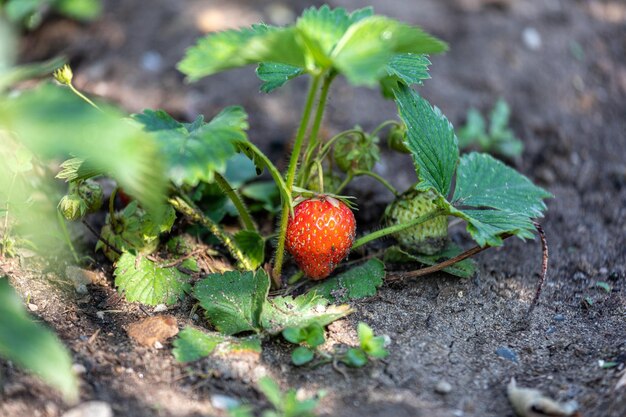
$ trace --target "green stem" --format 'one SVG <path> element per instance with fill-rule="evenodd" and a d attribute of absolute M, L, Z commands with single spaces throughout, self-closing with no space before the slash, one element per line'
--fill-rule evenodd
<path fill-rule="evenodd" d="M 222 230 L 220 226 L 204 214 L 190 201 L 179 195 L 170 198 L 169 203 L 179 212 L 192 221 L 200 224 L 208 229 L 214 236 L 220 240 L 230 253 L 241 265 L 244 269 L 249 270 L 253 269 L 249 260 L 241 250 L 235 243 L 233 239 L 229 234 Z"/>
<path fill-rule="evenodd" d="M 317 108 L 305 154 L 303 165 L 304 168 L 300 180 L 300 186 L 303 186 L 305 181 L 307 181 L 310 174 L 310 162 L 313 152 L 318 144 L 318 136 L 326 105 L 330 86 L 335 76 L 335 72 L 325 76 Z"/>
<path fill-rule="evenodd" d="M 375 136 L 383 129 L 388 126 L 393 125 L 400 125 L 398 121 L 394 120 L 388 120 L 382 123 L 378 126 L 371 132 L 371 136 Z"/>
<path fill-rule="evenodd" d="M 304 109 L 300 125 L 297 133 L 289 163 L 286 179 L 286 188 L 290 196 L 295 177 L 298 162 L 303 141 L 309 121 L 314 100 L 320 81 L 321 76 L 314 76 L 311 83 Z M 272 276 L 273 281 L 275 286 L 280 286 L 280 278 L 282 271 L 282 266 L 284 259 L 284 255 L 285 241 L 289 216 L 292 209 L 289 201 L 284 201 L 282 210 L 279 234 Z"/>
<path fill-rule="evenodd" d="M 109 198 L 108 210 L 111 224 L 112 225 L 114 230 L 116 229 L 115 205 L 115 198 L 118 191 L 119 187 L 114 187 Z"/>
<path fill-rule="evenodd" d="M 398 195 L 398 192 L 395 187 L 394 187 L 387 181 L 379 175 L 371 171 L 360 170 L 357 170 L 353 171 L 355 176 L 364 175 L 369 176 L 377 180 L 378 181 L 396 196 Z"/>
<path fill-rule="evenodd" d="M 72 92 L 73 92 L 79 97 L 85 101 L 97 110 L 102 111 L 95 103 L 83 94 L 78 90 L 70 83 L 68 85 Z"/>
<path fill-rule="evenodd" d="M 75 260 L 76 264 L 80 264 L 80 259 L 71 240 L 67 227 L 65 219 L 59 210 L 57 210 L 57 219 L 61 229 L 63 237 L 67 244 Z"/>
<path fill-rule="evenodd" d="M 352 249 L 355 249 L 372 241 L 388 235 L 396 233 L 406 229 L 426 222 L 446 213 L 444 209 L 438 209 L 431 212 L 427 213 L 408 222 L 387 227 L 359 238 L 353 243 Z"/>
<path fill-rule="evenodd" d="M 251 215 L 240 196 L 233 188 L 225 177 L 216 171 L 214 177 L 217 184 L 220 188 L 227 196 L 231 200 L 238 212 L 243 225 L 245 229 L 255 231 L 257 230 Z"/>
<path fill-rule="evenodd" d="M 358 129 L 352 129 L 341 132 L 333 137 L 324 144 L 319 153 L 320 157 L 322 159 L 329 150 L 333 143 L 337 140 L 345 136 L 352 134 L 358 134 L 362 136 L 366 135 L 365 134 L 362 130 Z"/>
<path fill-rule="evenodd" d="M 315 166 L 316 166 L 318 177 L 319 185 L 319 189 L 321 193 L 324 193 L 324 175 L 322 163 L 318 160 L 316 160 Z"/>
<path fill-rule="evenodd" d="M 334 192 L 334 194 L 339 194 L 348 184 L 354 177 L 354 175 L 352 171 L 350 171 L 347 175 L 343 182 L 340 184 Z"/>

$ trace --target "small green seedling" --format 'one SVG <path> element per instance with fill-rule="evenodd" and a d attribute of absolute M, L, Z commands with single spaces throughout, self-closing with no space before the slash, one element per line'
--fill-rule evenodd
<path fill-rule="evenodd" d="M 480 151 L 490 153 L 511 159 L 519 158 L 523 151 L 523 143 L 517 138 L 509 126 L 510 112 L 510 107 L 503 99 L 499 99 L 494 106 L 491 113 L 488 127 L 485 119 L 478 110 L 472 108 L 468 111 L 466 123 L 458 132 L 459 146 L 463 149 L 467 149 L 476 148 Z"/>
<path fill-rule="evenodd" d="M 284 393 L 273 379 L 269 377 L 263 377 L 257 382 L 257 387 L 270 403 L 273 408 L 262 412 L 262 417 L 315 417 L 314 411 L 317 406 L 319 401 L 325 394 L 323 391 L 319 391 L 316 397 L 302 400 L 298 399 L 297 390 L 291 389 Z M 250 406 L 244 405 L 229 410 L 229 417 L 251 417 L 254 415 Z"/>
<path fill-rule="evenodd" d="M 361 367 L 367 364 L 369 359 L 382 359 L 388 356 L 389 352 L 385 349 L 386 341 L 384 336 L 374 336 L 374 332 L 367 324 L 360 322 L 358 325 L 357 331 L 359 340 L 359 346 L 355 348 L 350 348 L 340 360 L 347 365 L 353 367 Z"/>

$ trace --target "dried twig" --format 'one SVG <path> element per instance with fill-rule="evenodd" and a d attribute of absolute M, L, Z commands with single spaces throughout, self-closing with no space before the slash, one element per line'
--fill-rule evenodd
<path fill-rule="evenodd" d="M 82 224 L 93 234 L 108 247 L 112 250 L 119 255 L 122 255 L 122 252 L 101 236 L 101 234 L 96 231 L 91 225 L 89 225 L 87 221 L 83 219 Z"/>
<path fill-rule="evenodd" d="M 530 315 L 533 311 L 537 304 L 543 287 L 545 283 L 547 276 L 548 265 L 549 257 L 549 253 L 547 241 L 544 230 L 540 224 L 534 221 L 533 223 L 540 237 L 542 248 L 542 262 L 541 271 L 538 284 L 535 295 L 532 301 L 527 314 Z"/>
<path fill-rule="evenodd" d="M 404 279 L 419 277 L 433 273 L 441 270 L 479 253 L 490 247 L 488 246 L 483 247 L 479 246 L 476 246 L 452 258 L 434 265 L 416 270 L 407 272 L 388 273 L 386 279 L 387 281 L 392 282 L 400 281 Z M 509 234 L 502 235 L 503 240 L 513 236 Z"/>

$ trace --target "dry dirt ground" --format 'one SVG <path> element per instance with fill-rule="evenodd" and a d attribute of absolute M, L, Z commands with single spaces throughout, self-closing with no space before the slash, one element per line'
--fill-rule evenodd
<path fill-rule="evenodd" d="M 432 77 L 420 91 L 460 126 L 470 105 L 486 111 L 501 96 L 513 107 L 513 128 L 525 143 L 525 152 L 515 166 L 554 194 L 543 222 L 551 248 L 549 280 L 533 316 L 525 316 L 537 282 L 541 253 L 539 243 L 508 240 L 503 248 L 487 250 L 477 257 L 479 268 L 474 279 L 462 280 L 441 274 L 383 287 L 377 297 L 354 303 L 356 313 L 330 326 L 328 339 L 354 344 L 356 322 L 363 321 L 391 339 L 389 358 L 360 370 L 348 370 L 346 378 L 328 366 L 309 371 L 290 366 L 288 345 L 276 340 L 265 343 L 263 355 L 203 360 L 184 367 L 173 360 L 169 343 L 161 350 L 138 347 L 127 337 L 127 325 L 153 312 L 120 299 L 111 285 L 110 270 L 101 266 L 104 282 L 90 287 L 87 295 L 80 296 L 54 280 L 55 275 L 30 269 L 14 260 L 2 260 L 2 266 L 20 292 L 38 306 L 37 316 L 56 330 L 86 372 L 81 375 L 81 400 L 99 399 L 111 404 L 116 416 L 194 416 L 223 415 L 210 401 L 218 393 L 263 406 L 265 400 L 255 391 L 253 381 L 265 374 L 275 377 L 283 387 L 297 387 L 310 395 L 322 388 L 329 393 L 320 403 L 319 414 L 331 416 L 513 416 L 504 388 L 512 376 L 522 385 L 537 387 L 561 400 L 576 400 L 584 417 L 626 417 L 626 389 L 614 390 L 626 363 L 626 5 L 619 1 L 540 1 L 486 0 L 376 1 L 334 0 L 331 5 L 353 9 L 373 3 L 377 11 L 424 27 L 451 44 L 450 53 L 433 58 Z M 22 54 L 24 62 L 67 53 L 75 69 L 77 85 L 89 93 L 100 95 L 133 112 L 159 107 L 187 120 L 200 113 L 212 116 L 223 106 L 242 103 L 250 114 L 251 137 L 276 160 L 284 159 L 287 144 L 294 132 L 306 85 L 300 80 L 268 96 L 259 92 L 252 68 L 224 73 L 187 86 L 174 65 L 201 32 L 252 23 L 257 20 L 284 23 L 313 2 L 154 0 L 106 0 L 103 18 L 87 26 L 53 17 L 38 30 L 23 37 Z M 1 361 L 0 416 L 59 416 L 67 408 L 49 388 Z M 379 98 L 377 90 L 351 89 L 340 82 L 332 89 L 325 127 L 328 134 L 359 124 L 369 129 L 395 113 L 394 105 Z M 362 231 L 375 225 L 391 195 L 365 180 L 350 189 L 362 202 L 358 220 Z M 390 175 L 395 186 L 407 188 L 415 178 L 410 160 L 384 153 L 378 172 Z M 189 322 L 190 305 L 183 303 L 171 311 L 182 325 Z M 434 387 L 443 380 L 453 387 L 447 396 L 436 393 Z M 499 349 L 515 354 L 516 360 L 506 359 L 495 352 Z M 618 367 L 603 369 L 599 360 L 618 362 Z M 464 242 L 461 228 L 454 228 L 452 237 Z M 610 284 L 610 292 L 596 286 L 599 280 Z"/>

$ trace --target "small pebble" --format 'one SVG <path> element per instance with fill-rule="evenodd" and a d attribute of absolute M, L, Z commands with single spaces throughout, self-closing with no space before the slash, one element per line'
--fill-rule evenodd
<path fill-rule="evenodd" d="M 450 393 L 452 391 L 452 387 L 451 384 L 446 381 L 441 381 L 436 385 L 435 389 L 435 393 L 436 392 L 443 395 Z"/>
<path fill-rule="evenodd" d="M 76 363 L 72 365 L 72 372 L 76 375 L 81 375 L 86 373 L 87 371 L 85 366 L 79 363 Z"/>
<path fill-rule="evenodd" d="M 602 267 L 599 269 L 599 273 L 603 275 L 607 274 L 608 273 L 608 269 L 606 267 Z"/>
<path fill-rule="evenodd" d="M 219 394 L 215 394 L 210 397 L 211 405 L 215 408 L 219 410 L 228 410 L 232 408 L 236 407 L 241 403 L 235 398 L 224 395 Z"/>
<path fill-rule="evenodd" d="M 167 311 L 167 306 L 164 304 L 159 304 L 155 306 L 153 311 L 156 313 L 161 312 Z"/>
<path fill-rule="evenodd" d="M 97 319 L 103 320 L 104 318 L 104 314 L 106 314 L 102 311 L 98 311 L 97 310 L 96 315 L 99 318 Z"/>
<path fill-rule="evenodd" d="M 147 71 L 157 73 L 162 69 L 163 65 L 163 60 L 162 55 L 155 51 L 149 51 L 144 53 L 141 60 L 141 64 L 143 68 Z"/>
<path fill-rule="evenodd" d="M 566 319 L 564 315 L 559 313 L 559 314 L 554 315 L 553 318 L 554 321 L 561 322 L 565 321 L 565 319 Z"/>
<path fill-rule="evenodd" d="M 552 334 L 556 332 L 556 328 L 557 327 L 551 326 L 546 330 L 546 334 Z"/>
<path fill-rule="evenodd" d="M 108 403 L 101 401 L 90 401 L 79 405 L 69 410 L 62 415 L 62 417 L 113 417 L 113 412 L 111 407 Z"/>
<path fill-rule="evenodd" d="M 28 309 L 31 311 L 35 312 L 39 310 L 39 307 L 35 304 L 29 303 L 28 305 Z"/>
<path fill-rule="evenodd" d="M 512 350 L 506 347 L 498 347 L 500 348 L 496 349 L 495 353 L 502 358 L 509 360 L 516 363 L 518 362 L 517 354 Z"/>
<path fill-rule="evenodd" d="M 528 27 L 523 30 L 522 35 L 522 39 L 524 44 L 528 49 L 533 50 L 539 50 L 542 45 L 542 40 L 540 35 L 536 28 L 532 27 Z"/>

